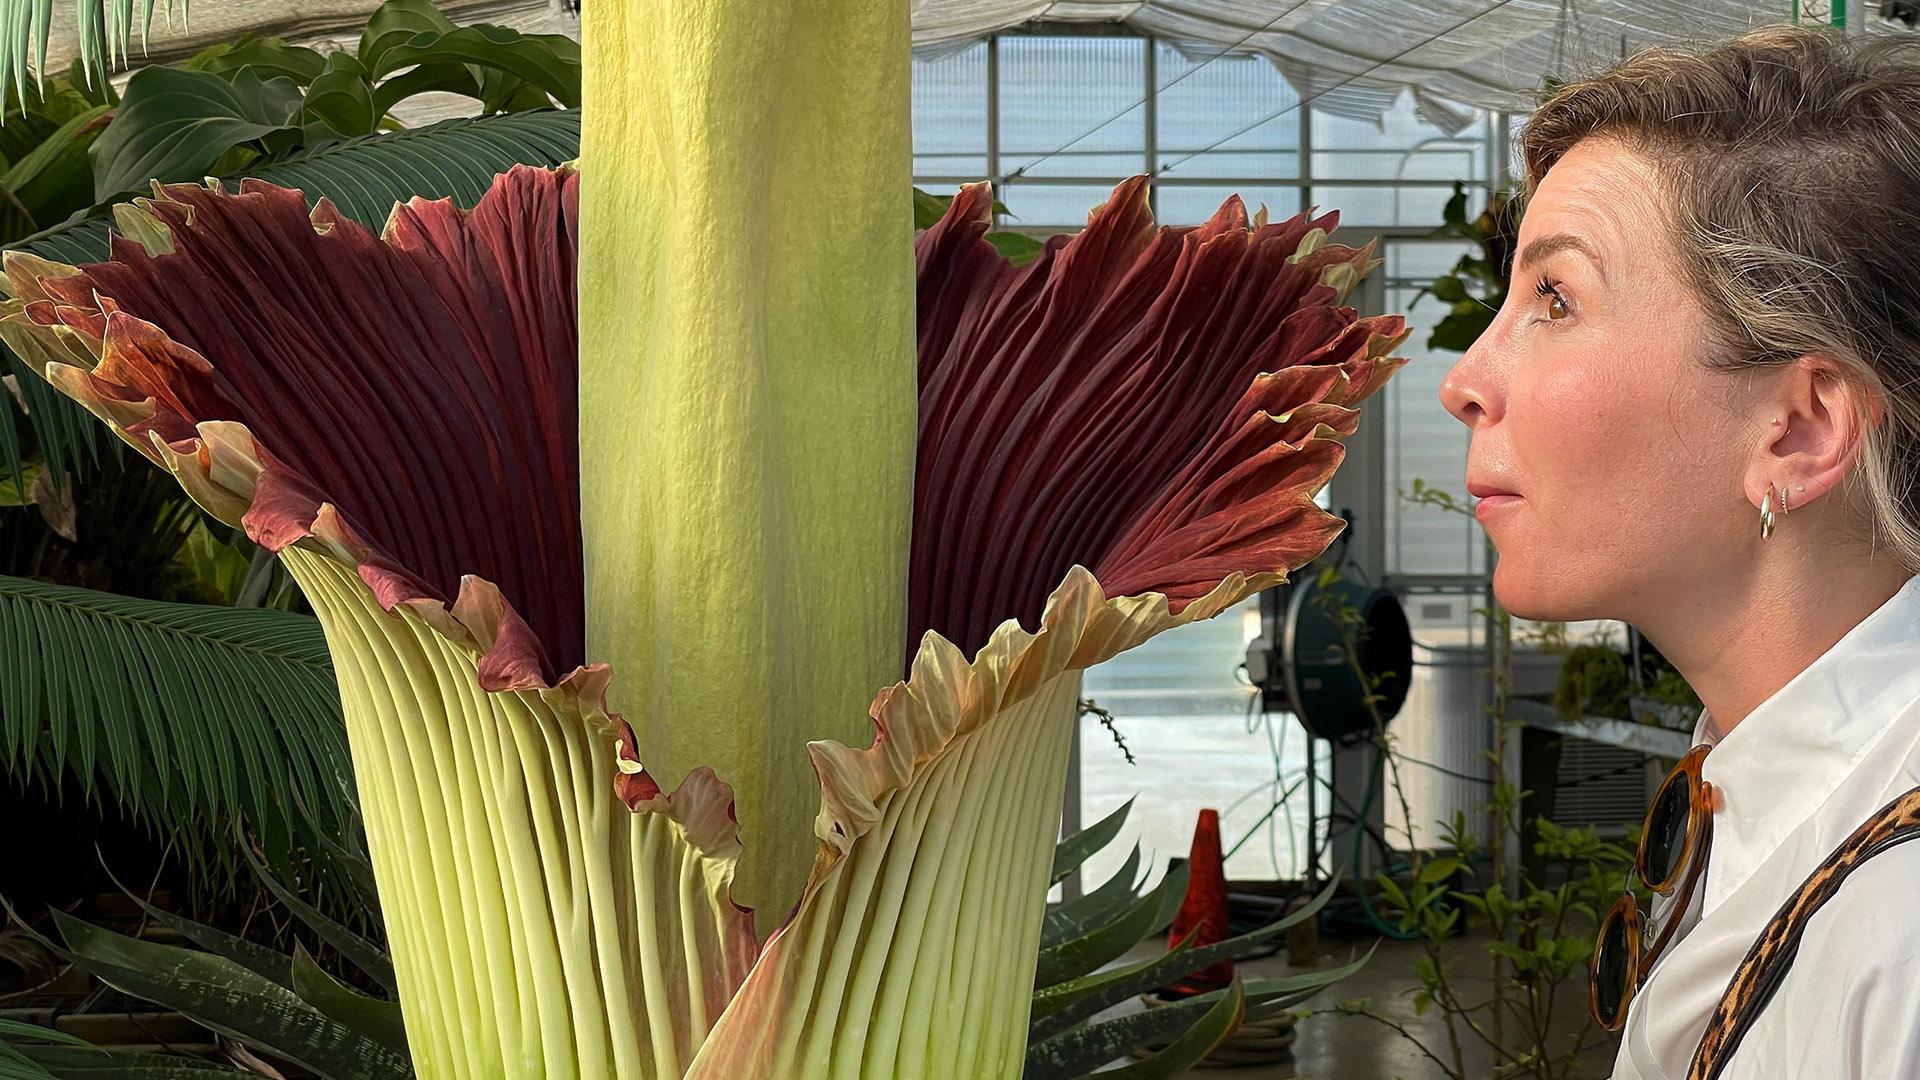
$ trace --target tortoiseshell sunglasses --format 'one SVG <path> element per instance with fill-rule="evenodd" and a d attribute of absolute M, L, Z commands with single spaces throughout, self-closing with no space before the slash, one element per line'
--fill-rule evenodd
<path fill-rule="evenodd" d="M 1652 966 L 1669 943 L 1705 870 L 1712 833 L 1712 788 L 1701 776 L 1701 765 L 1710 747 L 1701 744 L 1689 750 L 1663 781 L 1647 813 L 1633 872 L 1654 893 L 1665 896 L 1680 890 L 1665 925 L 1650 946 L 1644 941 L 1648 928 L 1631 888 L 1623 892 L 1601 922 L 1590 967 L 1590 1013 L 1605 1030 L 1618 1031 L 1624 1024 L 1628 1007 Z"/>

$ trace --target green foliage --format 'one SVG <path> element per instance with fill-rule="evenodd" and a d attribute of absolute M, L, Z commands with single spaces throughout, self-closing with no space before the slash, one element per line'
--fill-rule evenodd
<path fill-rule="evenodd" d="M 410 1077 L 400 1011 L 391 984 L 391 963 L 380 943 L 351 934 L 304 902 L 252 855 L 247 858 L 264 886 L 298 921 L 368 979 L 387 988 L 383 997 L 366 994 L 320 966 L 301 944 L 289 955 L 162 910 L 136 895 L 133 900 L 149 917 L 179 934 L 197 949 L 128 938 L 56 912 L 52 914 L 65 944 L 41 940 L 91 974 L 129 994 L 163 1004 L 270 1057 L 296 1062 L 323 1078 Z M 1068 979 L 1037 979 L 1025 1074 L 1028 1080 L 1080 1079 L 1137 1047 L 1161 1046 L 1142 1060 L 1103 1077 L 1159 1078 L 1179 1076 L 1228 1036 L 1243 1018 L 1263 1018 L 1285 1012 L 1364 966 L 1372 953 L 1335 968 L 1242 983 L 1133 1015 L 1095 1023 L 1093 1018 L 1114 1005 L 1242 952 L 1318 915 L 1335 890 L 1330 886 L 1307 903 L 1265 927 L 1215 945 L 1193 948 L 1190 940 L 1131 965 Z M 78 1063 L 97 1070 L 86 1076 L 131 1077 L 170 1075 L 142 1070 L 197 1068 L 201 1063 L 171 1055 L 136 1055 L 79 1047 L 46 1028 L 0 1024 L 0 1078 L 10 1063 L 36 1064 L 55 1077 L 79 1076 Z M 1125 941 L 1122 951 L 1165 929 L 1184 891 L 1186 876 L 1176 871 L 1144 895 L 1134 885 L 1138 848 L 1118 879 L 1126 883 L 1117 910 L 1100 919 L 1080 921 L 1062 944 Z M 1125 807 L 1100 823 L 1059 843 L 1054 866 L 1062 876 L 1110 841 L 1127 814 Z M 337 848 L 336 861 L 372 877 L 357 840 L 352 850 Z M 379 925 L 377 902 L 369 889 L 358 921 Z M 1049 905 L 1049 917 L 1077 904 L 1079 900 Z M 45 1050 L 57 1042 L 65 1056 L 55 1063 Z"/>
<path fill-rule="evenodd" d="M 1629 719 L 1627 693 L 1633 688 L 1625 656 L 1610 645 L 1590 644 L 1573 647 L 1564 656 L 1551 702 L 1563 716 L 1570 719 L 1583 715 L 1594 715 L 1619 719 Z"/>
<path fill-rule="evenodd" d="M 483 114 L 578 106 L 581 97 L 579 44 L 562 35 L 524 35 L 510 28 L 488 25 L 457 26 L 426 0 L 389 0 L 371 15 L 356 52 L 325 54 L 274 39 L 248 37 L 204 50 L 178 67 L 153 66 L 134 72 L 111 125 L 93 148 L 95 202 L 105 203 L 121 193 L 143 191 L 150 181 L 197 181 L 209 173 L 238 171 L 255 159 L 398 127 L 389 112 L 401 101 L 430 90 L 474 97 Z"/>
<path fill-rule="evenodd" d="M 1504 301 L 1508 287 L 1508 274 L 1519 225 L 1519 206 L 1507 193 L 1495 193 L 1482 213 L 1470 221 L 1466 215 L 1467 195 L 1464 183 L 1455 182 L 1453 194 L 1443 211 L 1443 224 L 1428 234 L 1430 238 L 1469 239 L 1481 250 L 1463 256 L 1449 272 L 1440 276 L 1413 298 L 1412 306 L 1428 293 L 1450 306 L 1449 314 L 1434 326 L 1427 341 L 1427 348 L 1465 352 L 1490 323 Z"/>
<path fill-rule="evenodd" d="M 1121 1018 L 1095 1022 L 1094 1017 L 1114 1006 L 1242 952 L 1316 916 L 1333 893 L 1333 885 L 1296 910 L 1263 927 L 1221 943 L 1195 948 L 1190 939 L 1132 964 L 1097 971 L 1153 935 L 1164 933 L 1186 891 L 1185 867 L 1169 872 L 1155 889 L 1142 893 L 1135 881 L 1140 861 L 1137 846 L 1120 870 L 1101 887 L 1081 897 L 1048 905 L 1031 1016 L 1025 1076 L 1030 1080 L 1057 1080 L 1084 1076 L 1136 1048 L 1167 1044 L 1140 1062 L 1099 1076 L 1177 1076 L 1203 1057 L 1238 1025 L 1241 1007 L 1247 1017 L 1264 1017 L 1288 1010 L 1364 966 L 1371 953 L 1341 967 L 1240 984 Z M 1098 823 L 1062 841 L 1055 852 L 1056 882 L 1115 837 L 1130 809 L 1131 802 Z M 1236 1011 L 1226 1023 L 1229 1002 Z"/>
<path fill-rule="evenodd" d="M 346 819 L 345 786 L 351 775 L 344 730 L 324 639 L 315 619 L 285 612 L 160 602 L 0 576 L 0 764 L 15 783 L 56 787 L 61 773 L 72 775 L 91 799 L 110 797 L 137 821 L 178 842 L 194 864 L 223 874 L 237 868 L 223 841 L 230 823 L 242 822 L 257 833 L 275 865 L 290 865 L 298 851 L 318 851 L 317 833 L 336 834 Z M 291 802 L 296 797 L 313 810 L 311 820 Z"/>

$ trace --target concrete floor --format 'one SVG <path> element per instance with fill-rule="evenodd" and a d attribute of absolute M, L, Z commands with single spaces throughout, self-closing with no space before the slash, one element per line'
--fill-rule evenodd
<path fill-rule="evenodd" d="M 1424 1055 L 1407 1039 L 1373 1020 L 1322 1013 L 1302 1020 L 1290 1060 L 1263 1066 L 1198 1068 L 1185 1075 L 1196 1080 L 1286 1080 L 1444 1080 L 1450 1073 Z M 1377 1010 L 1396 1019 L 1444 1059 L 1450 1059 L 1445 1031 L 1438 1010 L 1430 1009 L 1424 1017 L 1415 1017 L 1410 999 L 1418 984 L 1413 965 L 1421 951 L 1418 943 L 1385 942 L 1363 970 L 1323 992 L 1304 1007 L 1329 1010 L 1336 1001 L 1368 996 Z M 1468 936 L 1452 941 L 1444 952 L 1449 959 L 1458 957 L 1454 981 L 1465 1000 L 1483 1000 L 1490 986 L 1484 936 Z M 1585 983 L 1565 986 L 1556 1002 L 1550 1029 L 1554 1047 L 1571 1047 L 1581 1035 L 1586 1018 Z M 1555 1073 L 1569 1080 L 1600 1080 L 1608 1075 L 1615 1051 L 1615 1040 L 1597 1028 L 1586 1028 L 1580 1066 L 1570 1073 Z M 1472 1034 L 1462 1031 L 1464 1075 L 1473 1080 L 1492 1077 L 1493 1056 Z M 1255 978 L 1297 973 L 1300 969 L 1287 965 L 1285 952 L 1239 965 L 1244 977 Z M 1329 966 L 1346 962 L 1347 944 L 1328 941 L 1324 961 Z M 1141 957 L 1158 946 L 1150 943 L 1129 959 Z"/>

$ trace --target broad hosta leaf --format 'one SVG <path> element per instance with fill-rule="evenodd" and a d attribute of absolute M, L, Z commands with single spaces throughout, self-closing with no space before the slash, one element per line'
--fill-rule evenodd
<path fill-rule="evenodd" d="M 312 848 L 315 826 L 294 813 L 287 794 L 294 789 L 314 809 L 320 831 L 338 829 L 345 816 L 342 779 L 350 775 L 344 729 L 321 628 L 311 617 L 283 612 L 166 603 L 0 576 L 0 760 L 8 769 L 44 779 L 71 772 L 95 798 L 104 787 L 131 814 L 167 835 L 193 837 L 203 849 L 205 834 L 224 835 L 230 822 L 245 821 L 279 861 L 297 844 Z"/>
<path fill-rule="evenodd" d="M 105 201 L 121 193 L 144 188 L 152 181 L 172 182 L 203 177 L 229 147 L 281 131 L 295 129 L 302 91 L 290 78 L 276 77 L 264 81 L 249 68 L 231 80 L 208 72 L 157 65 L 138 70 L 129 81 L 113 122 L 93 145 L 96 201 Z"/>
<path fill-rule="evenodd" d="M 334 53 L 328 57 L 326 68 L 311 81 L 302 108 L 302 118 L 309 124 L 322 124 L 335 138 L 372 134 L 384 113 L 376 110 L 364 68 L 357 59 L 345 53 Z M 309 144 L 321 141 L 310 137 Z"/>

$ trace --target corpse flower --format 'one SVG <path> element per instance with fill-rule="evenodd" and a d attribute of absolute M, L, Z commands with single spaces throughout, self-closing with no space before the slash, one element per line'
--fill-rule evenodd
<path fill-rule="evenodd" d="M 1317 557 L 1343 525 L 1315 504 L 1367 399 L 1396 369 L 1402 322 L 1340 306 L 1372 255 L 1326 242 L 1336 215 L 1250 220 L 1237 198 L 1198 228 L 1155 228 L 1141 178 L 1122 183 L 1082 230 L 1016 268 L 987 243 L 991 190 L 965 186 L 938 224 L 913 238 L 908 203 L 906 6 L 858 1 L 823 15 L 792 6 L 589 4 L 582 165 L 506 173 L 472 211 L 420 200 L 396 208 L 382 236 L 280 187 L 168 185 L 122 209 L 111 261 L 77 268 L 11 253 L 0 334 L 32 366 L 176 478 L 199 504 L 280 555 L 322 619 L 340 684 L 359 790 L 416 1071 L 429 1077 L 1017 1076 L 1081 671 L 1165 630 L 1219 613 Z"/>

